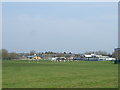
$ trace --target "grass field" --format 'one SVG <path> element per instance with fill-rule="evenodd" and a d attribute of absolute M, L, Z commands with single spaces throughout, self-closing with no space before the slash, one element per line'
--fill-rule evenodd
<path fill-rule="evenodd" d="M 18 61 L 10 60 L 12 61 L 4 60 L 3 63 L 3 85 L 2 83 L 3 88 L 117 88 L 118 86 L 118 65 L 112 63 L 114 62 L 110 61 L 83 61 L 65 62 L 60 62 L 42 61 L 37 62 L 35 61 L 31 61 L 29 64 L 29 61 Z"/>

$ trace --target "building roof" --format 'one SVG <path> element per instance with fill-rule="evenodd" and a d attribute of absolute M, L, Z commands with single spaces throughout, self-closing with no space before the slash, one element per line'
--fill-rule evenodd
<path fill-rule="evenodd" d="M 36 55 L 32 55 L 34 56 L 26 56 L 29 58 L 36 57 Z"/>

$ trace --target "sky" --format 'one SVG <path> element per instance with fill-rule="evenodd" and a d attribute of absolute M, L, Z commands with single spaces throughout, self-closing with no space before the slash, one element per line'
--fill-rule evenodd
<path fill-rule="evenodd" d="M 4 48 L 11 52 L 28 52 L 31 50 L 35 50 L 39 52 L 51 51 L 56 52 L 64 52 L 83 53 L 87 51 L 99 51 L 97 50 L 105 51 L 109 53 L 113 52 L 115 47 L 117 47 L 118 43 L 117 32 L 118 34 L 118 9 L 117 2 L 3 2 L 2 5 L 2 42 L 3 48 Z"/>

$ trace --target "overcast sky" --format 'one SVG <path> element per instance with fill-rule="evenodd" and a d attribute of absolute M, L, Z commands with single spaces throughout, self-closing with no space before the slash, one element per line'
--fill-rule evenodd
<path fill-rule="evenodd" d="M 63 52 L 83 53 L 87 51 L 96 51 L 101 50 L 106 51 L 110 53 L 113 52 L 114 48 L 116 48 L 118 43 L 117 38 L 118 29 L 117 22 L 118 21 L 117 2 L 105 2 L 107 3 L 103 2 L 102 3 L 98 2 L 85 2 L 87 3 L 80 2 L 76 3 L 72 2 L 63 3 L 45 2 L 47 3 L 39 2 L 34 3 L 32 2 L 15 3 L 13 2 L 9 3 L 5 2 L 7 3 L 3 3 L 3 23 L 3 48 L 4 48 L 11 52 L 15 51 L 16 52 L 27 52 L 30 50 L 34 50 L 42 52 L 46 51 Z"/>

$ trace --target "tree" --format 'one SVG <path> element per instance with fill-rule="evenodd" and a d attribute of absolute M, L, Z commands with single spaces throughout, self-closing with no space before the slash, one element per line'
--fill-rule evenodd
<path fill-rule="evenodd" d="M 107 55 L 109 54 L 105 51 L 96 51 L 95 54 L 100 55 Z"/>
<path fill-rule="evenodd" d="M 2 49 L 2 59 L 9 59 L 9 55 L 7 50 L 6 49 Z"/>
<path fill-rule="evenodd" d="M 62 52 L 65 54 L 66 54 L 66 52 Z"/>
<path fill-rule="evenodd" d="M 115 49 L 115 50 L 112 55 L 112 56 L 118 60 L 120 60 L 120 49 L 118 48 L 119 49 Z"/>
<path fill-rule="evenodd" d="M 109 54 L 105 51 L 98 51 L 94 52 L 92 51 L 88 51 L 90 52 L 85 52 L 85 54 L 92 54 L 103 55 L 107 55 Z"/>
<path fill-rule="evenodd" d="M 72 54 L 70 51 L 68 54 Z"/>
<path fill-rule="evenodd" d="M 45 53 L 46 54 L 48 54 L 47 50 Z"/>
<path fill-rule="evenodd" d="M 11 53 L 9 53 L 9 59 L 16 59 L 17 57 L 17 53 L 13 52 Z"/>
<path fill-rule="evenodd" d="M 35 50 L 31 50 L 30 52 L 30 56 L 35 54 L 37 52 Z"/>
<path fill-rule="evenodd" d="M 10 53 L 5 49 L 1 49 L 3 50 L 0 50 L 0 53 L 2 53 L 2 58 L 3 60 L 7 60 L 10 59 L 8 60 L 13 59 L 17 59 L 15 58 L 19 55 L 18 54 L 14 52 Z"/>
<path fill-rule="evenodd" d="M 84 53 L 86 54 L 91 54 L 95 53 L 91 51 L 87 51 L 87 52 Z"/>

